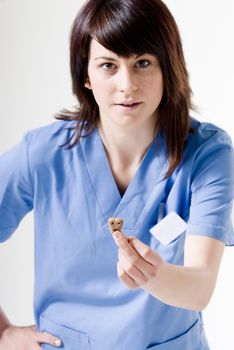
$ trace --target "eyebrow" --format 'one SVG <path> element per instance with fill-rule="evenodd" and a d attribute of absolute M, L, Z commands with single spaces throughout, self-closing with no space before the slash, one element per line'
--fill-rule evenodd
<path fill-rule="evenodd" d="M 117 59 L 110 57 L 105 56 L 101 56 L 94 59 L 95 60 L 102 59 L 110 61 L 116 61 Z M 140 54 L 134 57 L 136 58 L 136 59 L 141 56 L 145 54 Z"/>

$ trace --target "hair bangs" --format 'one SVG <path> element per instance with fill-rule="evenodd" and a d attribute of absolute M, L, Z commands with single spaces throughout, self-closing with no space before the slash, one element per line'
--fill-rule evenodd
<path fill-rule="evenodd" d="M 144 14 L 134 10 L 134 4 L 130 5 L 129 1 L 114 1 L 110 2 L 104 2 L 99 8 L 93 21 L 90 33 L 91 37 L 98 41 L 103 46 L 107 49 L 115 53 L 119 56 L 125 57 L 129 57 L 135 54 L 139 55 L 140 54 L 148 53 L 156 55 L 160 54 L 160 45 L 157 43 L 158 37 L 156 28 L 152 28 L 152 21 L 148 21 L 145 17 Z M 158 51 L 157 53 L 155 49 L 158 46 Z"/>

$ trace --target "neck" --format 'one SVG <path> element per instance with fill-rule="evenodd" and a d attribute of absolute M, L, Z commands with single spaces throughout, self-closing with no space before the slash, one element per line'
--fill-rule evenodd
<path fill-rule="evenodd" d="M 131 166 L 139 164 L 152 141 L 154 137 L 154 125 L 150 124 L 142 126 L 137 128 L 131 127 L 123 127 L 123 126 L 110 123 L 102 123 L 100 120 L 98 127 L 101 138 L 107 152 L 108 157 L 115 163 L 120 164 L 124 166 Z"/>

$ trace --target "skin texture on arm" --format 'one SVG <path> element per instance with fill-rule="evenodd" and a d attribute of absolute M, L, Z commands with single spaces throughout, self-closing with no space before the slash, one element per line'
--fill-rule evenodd
<path fill-rule="evenodd" d="M 213 293 L 217 278 L 219 268 L 224 249 L 224 245 L 222 242 L 209 237 L 190 235 L 192 236 L 187 236 L 185 244 L 185 259 L 184 266 L 178 266 L 171 264 L 163 263 L 158 270 L 156 278 L 155 284 L 150 283 L 145 287 L 162 301 L 174 306 L 200 311 L 202 311 L 208 304 Z"/>
<path fill-rule="evenodd" d="M 225 245 L 221 241 L 205 236 L 200 236 L 188 235 L 185 244 L 185 262 L 184 266 L 173 265 L 163 261 L 159 255 L 149 247 L 139 240 L 135 238 L 127 239 L 123 232 L 114 231 L 113 235 L 114 239 L 119 248 L 117 268 L 118 275 L 122 282 L 130 289 L 141 288 L 164 303 L 177 307 L 200 311 L 206 307 L 211 297 L 215 287 L 217 276 Z"/>

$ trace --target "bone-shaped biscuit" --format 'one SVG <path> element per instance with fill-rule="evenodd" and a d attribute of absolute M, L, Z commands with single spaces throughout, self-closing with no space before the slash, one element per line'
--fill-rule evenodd
<path fill-rule="evenodd" d="M 108 219 L 108 223 L 110 230 L 112 233 L 112 234 L 116 231 L 121 231 L 123 223 L 123 219 L 119 218 L 112 217 Z"/>

